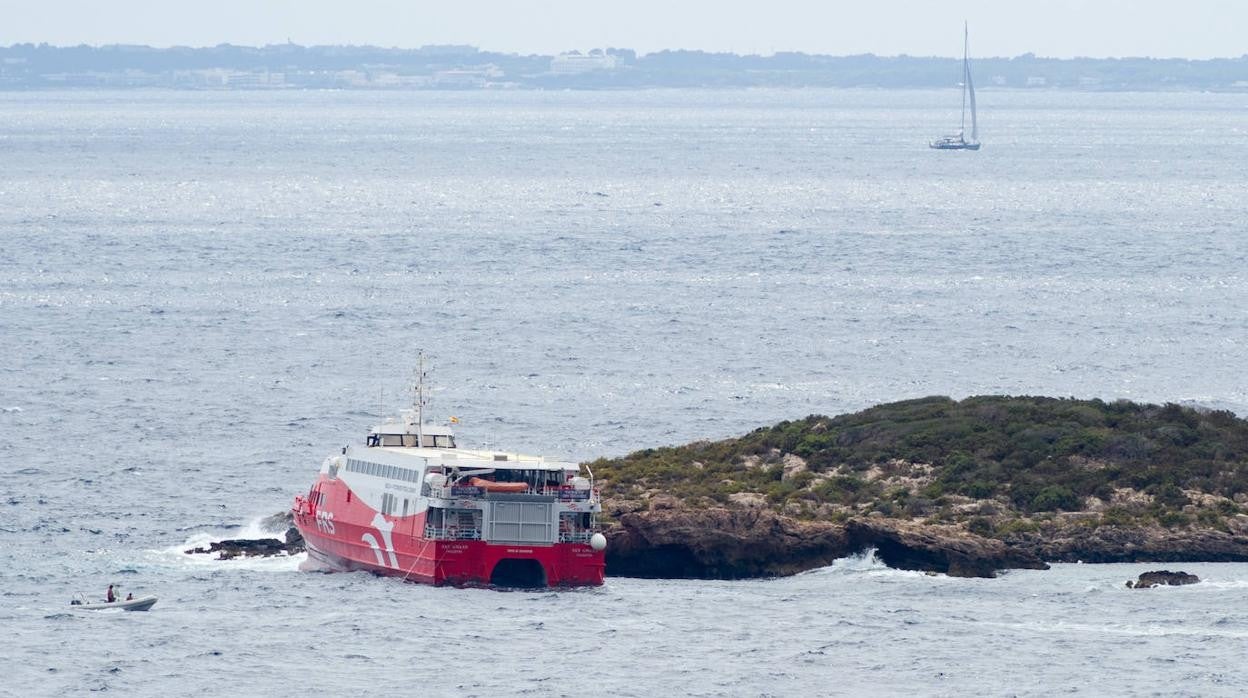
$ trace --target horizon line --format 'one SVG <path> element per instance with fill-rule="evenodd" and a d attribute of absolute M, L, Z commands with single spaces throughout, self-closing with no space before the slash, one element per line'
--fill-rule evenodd
<path fill-rule="evenodd" d="M 554 53 L 527 53 L 492 50 L 469 44 L 424 44 L 416 47 L 386 46 L 375 44 L 301 44 L 289 41 L 259 45 L 222 42 L 217 44 L 196 46 L 181 44 L 162 45 L 117 43 L 87 44 L 57 44 L 27 41 L 0 46 L 0 51 L 25 47 L 63 49 L 147 49 L 155 51 L 182 50 L 206 50 L 222 48 L 261 49 L 292 47 L 303 49 L 324 49 L 329 48 L 416 52 L 428 49 L 470 49 L 477 53 L 524 57 L 532 56 L 551 57 L 578 53 L 585 54 L 595 51 L 608 51 L 633 52 L 639 58 L 666 53 L 680 52 L 741 57 L 771 58 L 780 55 L 798 55 L 827 58 L 846 58 L 869 57 L 887 59 L 961 60 L 958 56 L 931 55 L 858 53 L 854 54 L 836 54 L 809 52 L 800 50 L 774 50 L 769 53 L 746 53 L 688 48 L 666 48 L 655 51 L 643 52 L 631 48 L 614 46 L 564 50 Z M 1029 51 L 1013 56 L 972 56 L 972 61 L 1030 59 L 1053 61 L 1103 60 L 1142 60 L 1204 62 L 1248 60 L 1248 52 L 1237 56 L 1218 56 L 1203 58 L 1137 55 L 1133 56 L 1041 56 Z"/>

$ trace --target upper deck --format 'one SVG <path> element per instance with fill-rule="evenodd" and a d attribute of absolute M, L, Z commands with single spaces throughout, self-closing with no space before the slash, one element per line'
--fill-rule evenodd
<path fill-rule="evenodd" d="M 363 452 L 348 448 L 343 465 L 347 471 L 418 483 L 421 495 L 441 499 L 504 499 L 515 498 L 567 502 L 588 502 L 592 508 L 599 500 L 590 478 L 580 477 L 580 466 L 569 462 L 548 460 L 543 457 L 489 449 L 459 449 L 451 426 L 421 423 L 420 410 L 404 411 L 400 419 L 390 419 L 370 429 Z M 368 454 L 386 455 L 379 458 Z"/>

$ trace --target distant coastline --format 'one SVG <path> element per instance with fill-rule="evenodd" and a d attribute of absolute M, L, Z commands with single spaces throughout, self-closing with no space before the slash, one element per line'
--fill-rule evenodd
<path fill-rule="evenodd" d="M 563 89 L 592 90 L 664 88 L 941 88 L 956 85 L 960 61 L 954 58 L 861 55 L 838 56 L 783 52 L 768 56 L 671 50 L 641 55 L 630 49 L 571 51 L 555 55 L 522 55 L 484 51 L 472 46 L 445 45 L 406 49 L 365 46 L 306 46 L 287 44 L 252 47 L 230 45 L 162 48 L 122 45 L 56 47 L 45 44 L 17 44 L 0 48 L 0 90 L 81 89 L 289 90 L 296 89 L 420 90 Z M 978 85 L 983 88 L 1055 89 L 1093 91 L 1163 91 L 1175 90 L 1248 91 L 1248 56 L 1202 60 L 1141 58 L 1055 59 L 1026 54 L 1010 58 L 983 58 L 974 61 Z"/>

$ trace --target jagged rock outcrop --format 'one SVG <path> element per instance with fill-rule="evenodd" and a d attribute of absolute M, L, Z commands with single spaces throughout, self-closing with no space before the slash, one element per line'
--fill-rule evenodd
<path fill-rule="evenodd" d="M 713 508 L 698 510 L 665 510 L 626 513 L 608 534 L 607 565 L 608 575 L 659 578 L 706 578 L 729 579 L 788 575 L 830 564 L 833 560 L 873 548 L 884 563 L 902 569 L 929 571 L 964 577 L 994 577 L 1000 569 L 1048 569 L 1046 564 L 1029 552 L 1012 549 L 1003 542 L 974 535 L 959 527 L 922 525 L 895 520 L 852 520 L 846 524 L 797 521 L 760 508 L 727 509 Z"/>
<path fill-rule="evenodd" d="M 1048 569 L 1048 565 L 1028 551 L 1011 548 L 1001 541 L 976 535 L 956 526 L 943 526 L 888 519 L 853 519 L 845 525 L 847 539 L 853 547 L 860 549 L 874 548 L 879 559 L 892 568 L 942 573 L 958 577 L 995 577 L 999 571 L 1009 569 Z"/>
<path fill-rule="evenodd" d="M 1163 585 L 1174 586 L 1194 584 L 1200 581 L 1198 576 L 1184 572 L 1172 572 L 1168 570 L 1146 572 L 1139 575 L 1138 580 L 1134 582 L 1126 581 L 1127 588 L 1144 589 Z"/>
<path fill-rule="evenodd" d="M 1046 525 L 1041 529 L 994 538 L 976 535 L 963 526 L 934 524 L 915 520 L 867 517 L 850 519 L 846 524 L 797 521 L 762 507 L 739 503 L 733 508 L 696 509 L 665 504 L 646 511 L 619 510 L 619 524 L 608 531 L 607 567 L 609 575 L 661 578 L 743 578 L 787 575 L 829 564 L 834 559 L 874 547 L 880 560 L 894 568 L 935 572 L 962 577 L 994 577 L 999 571 L 1013 569 L 1047 569 L 1045 562 L 1248 562 L 1248 535 L 1207 529 L 1068 525 Z"/>
<path fill-rule="evenodd" d="M 836 524 L 799 522 L 762 509 L 733 509 L 713 508 L 698 510 L 665 509 L 622 514 L 618 525 L 609 530 L 606 562 L 608 575 L 653 578 L 735 579 L 787 575 L 826 565 L 852 552 L 842 526 Z"/>

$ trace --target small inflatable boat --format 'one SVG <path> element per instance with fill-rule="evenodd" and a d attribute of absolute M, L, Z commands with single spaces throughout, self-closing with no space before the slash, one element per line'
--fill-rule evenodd
<path fill-rule="evenodd" d="M 156 602 L 158 597 L 152 596 L 146 596 L 127 600 L 119 600 L 112 602 L 83 603 L 82 601 L 78 600 L 71 601 L 71 608 L 78 610 L 97 610 L 118 609 L 128 611 L 148 611 Z"/>

